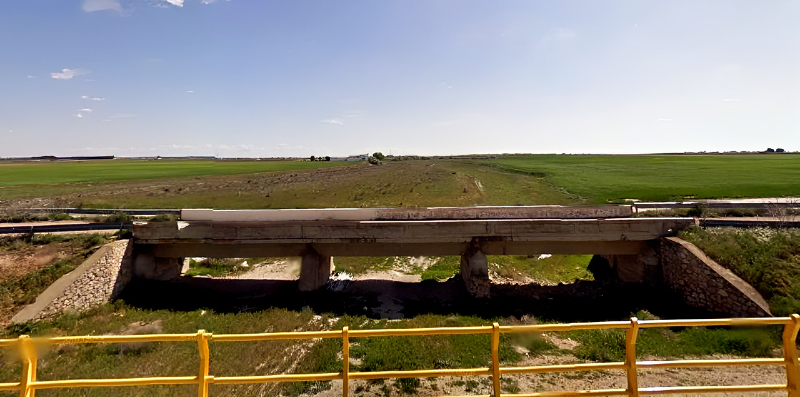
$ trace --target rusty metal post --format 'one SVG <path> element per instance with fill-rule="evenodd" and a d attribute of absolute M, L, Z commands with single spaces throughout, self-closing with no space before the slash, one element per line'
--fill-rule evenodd
<path fill-rule="evenodd" d="M 639 397 L 637 368 L 636 363 L 636 341 L 638 334 L 639 326 L 637 317 L 631 317 L 631 326 L 627 329 L 626 340 L 626 353 L 625 366 L 627 378 L 627 394 L 632 397 Z"/>

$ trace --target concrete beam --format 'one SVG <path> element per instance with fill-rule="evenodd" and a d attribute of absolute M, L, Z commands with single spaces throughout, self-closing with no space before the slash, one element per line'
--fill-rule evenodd
<path fill-rule="evenodd" d="M 170 240 L 157 243 L 147 244 L 140 241 L 136 244 L 137 250 L 148 251 L 159 257 L 206 257 L 225 258 L 272 257 L 302 256 L 309 245 L 304 243 L 287 243 L 241 242 L 231 241 L 221 242 L 213 241 L 203 242 Z M 637 255 L 648 248 L 645 241 L 580 241 L 576 242 L 554 241 L 520 242 L 508 241 L 480 241 L 480 248 L 487 255 L 528 255 L 551 254 L 570 254 Z M 457 256 L 466 251 L 471 243 L 419 243 L 403 244 L 359 242 L 349 243 L 318 243 L 310 244 L 321 255 L 332 256 Z"/>

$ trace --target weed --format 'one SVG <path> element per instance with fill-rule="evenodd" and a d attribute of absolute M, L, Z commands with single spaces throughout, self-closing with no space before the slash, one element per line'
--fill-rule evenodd
<path fill-rule="evenodd" d="M 580 345 L 574 349 L 575 356 L 581 359 L 602 362 L 621 361 L 625 354 L 625 331 L 614 329 L 603 329 L 599 330 L 593 330 L 575 331 L 571 336 L 580 342 Z"/>
<path fill-rule="evenodd" d="M 199 261 L 192 259 L 190 261 L 190 267 L 185 276 L 207 276 L 222 277 L 246 271 L 248 269 L 241 265 L 247 260 L 239 258 L 207 258 Z"/>
<path fill-rule="evenodd" d="M 423 281 L 428 280 L 442 281 L 450 278 L 459 273 L 460 273 L 460 262 L 461 258 L 457 256 L 445 256 L 439 258 L 436 262 L 420 273 Z"/>
<path fill-rule="evenodd" d="M 420 380 L 417 378 L 406 378 L 402 379 L 397 379 L 393 385 L 400 390 L 404 394 L 415 394 L 417 390 L 420 385 Z"/>
<path fill-rule="evenodd" d="M 148 222 L 167 222 L 176 221 L 180 219 L 180 215 L 172 215 L 160 214 L 148 219 Z"/>

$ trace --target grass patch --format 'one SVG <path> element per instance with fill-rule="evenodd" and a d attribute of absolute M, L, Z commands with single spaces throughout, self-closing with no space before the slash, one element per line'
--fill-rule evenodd
<path fill-rule="evenodd" d="M 664 201 L 681 200 L 686 197 L 701 198 L 780 197 L 800 195 L 800 155 L 726 154 L 692 155 L 528 155 L 506 156 L 482 163 L 541 178 L 557 187 L 583 198 L 588 202 L 599 204 L 627 199 L 639 199 L 645 201 Z"/>
<path fill-rule="evenodd" d="M 427 280 L 442 281 L 446 280 L 460 273 L 460 264 L 461 258 L 458 256 L 445 256 L 443 257 L 439 257 L 437 261 L 426 269 L 424 270 L 420 270 L 420 274 L 423 281 Z"/>
<path fill-rule="evenodd" d="M 395 263 L 396 257 L 335 257 L 334 262 L 336 270 L 341 272 L 345 272 L 351 275 L 360 275 L 372 271 L 384 271 L 391 270 Z"/>
<path fill-rule="evenodd" d="M 691 228 L 681 232 L 679 236 L 695 245 L 721 265 L 729 269 L 757 289 L 768 301 L 771 310 L 774 315 L 786 315 L 800 312 L 800 229 L 772 229 L 756 228 L 752 229 L 718 228 L 703 229 Z"/>
<path fill-rule="evenodd" d="M 717 354 L 727 354 L 752 357 L 771 357 L 774 349 L 781 347 L 781 326 L 773 327 L 736 327 L 732 328 L 720 327 L 715 328 L 697 327 L 671 329 L 667 328 L 654 328 L 640 329 L 637 339 L 637 357 L 655 356 L 671 358 Z M 574 351 L 576 357 L 587 360 L 605 362 L 624 361 L 625 351 L 626 330 L 587 330 L 568 332 L 567 335 L 581 343 Z M 640 319 L 654 318 L 648 313 L 643 311 L 635 314 Z"/>
<path fill-rule="evenodd" d="M 591 255 L 564 255 L 538 256 L 488 256 L 490 268 L 496 271 L 498 275 L 513 279 L 519 279 L 527 277 L 537 280 L 544 280 L 556 283 L 561 282 L 567 283 L 577 280 L 593 280 L 593 275 L 586 269 L 592 257 Z"/>
<path fill-rule="evenodd" d="M 360 360 L 360 364 L 351 366 L 352 371 L 411 370 L 480 367 L 488 365 L 491 360 L 489 335 L 450 335 L 444 336 L 351 338 L 350 357 Z M 422 315 L 412 319 L 397 321 L 372 321 L 362 316 L 344 316 L 332 328 L 337 330 L 346 325 L 352 329 L 420 328 L 429 327 L 442 327 L 486 325 L 488 320 L 475 317 L 428 315 Z M 303 367 L 295 372 L 338 372 L 341 368 L 341 360 L 336 354 L 341 351 L 341 340 L 325 339 L 315 345 Z M 522 357 L 512 349 L 507 337 L 503 335 L 501 339 L 500 357 L 502 361 L 516 362 Z M 395 381 L 393 385 L 403 393 L 414 394 L 419 384 L 419 380 Z M 292 395 L 305 393 L 325 387 L 316 382 L 306 382 L 294 387 Z"/>
<path fill-rule="evenodd" d="M 190 277 L 195 276 L 201 276 L 224 277 L 247 271 L 249 267 L 241 266 L 246 262 L 249 264 L 259 263 L 255 259 L 229 258 L 207 258 L 200 260 L 190 259 L 189 268 L 185 275 Z"/>

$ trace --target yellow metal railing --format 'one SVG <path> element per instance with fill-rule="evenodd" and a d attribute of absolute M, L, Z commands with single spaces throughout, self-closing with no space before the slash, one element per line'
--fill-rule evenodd
<path fill-rule="evenodd" d="M 800 397 L 800 373 L 796 343 L 800 322 L 800 317 L 796 314 L 790 317 L 693 320 L 668 320 L 638 321 L 635 317 L 628 321 L 587 323 L 500 326 L 497 322 L 490 326 L 407 329 L 350 330 L 346 327 L 339 331 L 293 332 L 217 335 L 200 330 L 195 334 L 176 334 L 60 337 L 46 338 L 31 338 L 23 335 L 16 339 L 0 340 L 0 347 L 17 346 L 22 356 L 22 376 L 18 383 L 0 383 L 0 391 L 19 391 L 20 397 L 33 397 L 36 390 L 60 388 L 196 384 L 199 397 L 208 397 L 210 383 L 222 385 L 274 382 L 319 381 L 343 380 L 342 396 L 349 396 L 349 381 L 362 379 L 435 377 L 446 376 L 490 376 L 493 384 L 492 396 L 500 396 L 500 377 L 504 375 L 577 371 L 626 370 L 627 387 L 622 389 L 544 392 L 512 395 L 517 397 L 548 396 L 601 396 L 624 395 L 632 396 L 689 393 L 786 391 L 790 397 Z M 35 346 L 43 344 L 53 345 L 98 343 L 161 342 L 196 341 L 200 356 L 197 376 L 133 378 L 121 379 L 89 379 L 36 381 L 37 358 Z M 663 327 L 732 326 L 784 325 L 782 340 L 784 358 L 657 361 L 636 361 L 636 340 L 639 329 Z M 470 335 L 489 334 L 491 338 L 491 366 L 478 368 L 399 371 L 349 372 L 349 350 L 350 338 L 437 335 Z M 209 342 L 244 342 L 276 340 L 320 339 L 341 338 L 343 342 L 343 366 L 341 372 L 331 373 L 217 377 L 209 373 Z M 499 360 L 500 333 L 513 333 L 569 331 L 591 329 L 627 329 L 625 362 L 587 363 L 518 367 L 501 367 Z M 772 384 L 729 386 L 664 387 L 639 388 L 637 376 L 639 369 L 745 366 L 755 365 L 784 366 L 787 378 L 787 384 Z"/>

